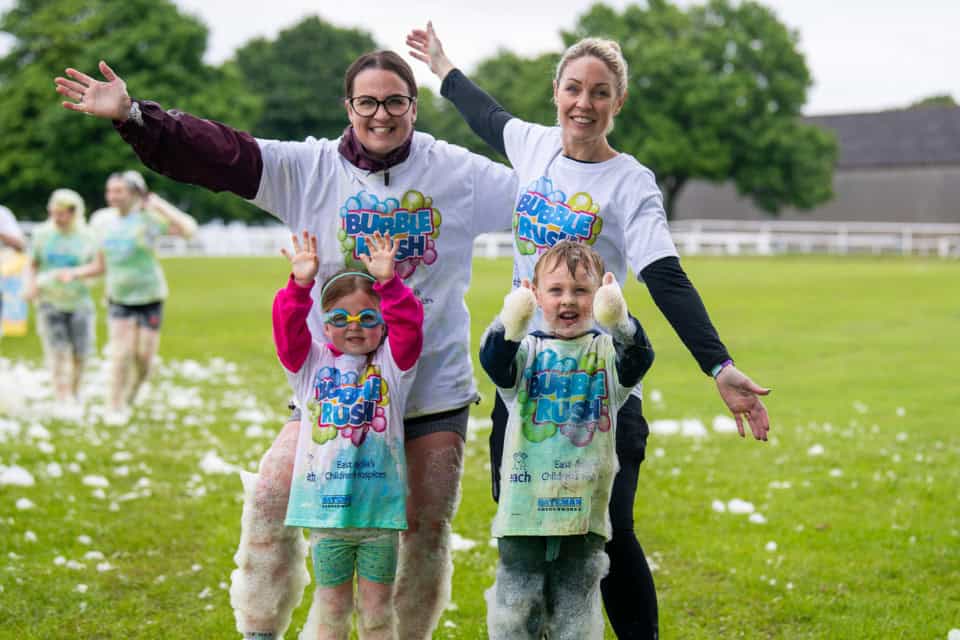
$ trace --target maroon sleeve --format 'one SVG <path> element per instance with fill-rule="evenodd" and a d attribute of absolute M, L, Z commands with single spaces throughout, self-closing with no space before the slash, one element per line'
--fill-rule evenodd
<path fill-rule="evenodd" d="M 259 145 L 251 135 L 214 121 L 202 119 L 176 110 L 166 111 L 156 103 L 148 101 L 137 101 L 140 106 L 143 122 L 142 126 L 130 119 L 122 123 L 115 121 L 114 126 L 121 136 L 132 148 L 146 166 L 176 181 L 198 185 L 214 191 L 229 191 L 247 199 L 253 199 L 258 192 L 263 166 Z"/>
<path fill-rule="evenodd" d="M 394 275 L 393 279 L 382 285 L 378 282 L 374 284 L 374 289 L 380 295 L 382 312 L 388 329 L 388 339 L 395 362 L 401 370 L 406 371 L 413 367 L 420 355 L 423 344 L 423 333 L 422 328 L 424 313 L 422 303 L 398 276 Z"/>
<path fill-rule="evenodd" d="M 303 287 L 297 284 L 291 274 L 286 288 L 279 290 L 276 295 L 273 306 L 273 334 L 278 356 L 284 367 L 289 371 L 295 373 L 299 371 L 309 354 L 312 341 L 312 336 L 307 324 L 307 319 L 313 303 L 310 293 L 312 287 Z"/>

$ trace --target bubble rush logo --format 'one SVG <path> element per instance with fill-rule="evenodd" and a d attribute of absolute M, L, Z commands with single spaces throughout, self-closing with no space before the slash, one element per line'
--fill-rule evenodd
<path fill-rule="evenodd" d="M 574 357 L 560 358 L 554 351 L 547 349 L 538 354 L 533 364 L 524 371 L 522 386 L 517 398 L 521 413 L 523 435 L 529 441 L 535 443 L 542 442 L 554 436 L 558 430 L 577 447 L 584 447 L 590 444 L 596 431 L 608 432 L 611 426 L 606 389 L 605 361 L 597 359 L 596 353 L 587 353 L 578 362 Z"/>
<path fill-rule="evenodd" d="M 349 261 L 358 262 L 360 256 L 368 253 L 364 237 L 378 231 L 382 234 L 388 233 L 400 244 L 396 259 L 396 272 L 404 280 L 413 274 L 419 264 L 432 265 L 437 259 L 435 241 L 440 232 L 441 215 L 439 210 L 432 207 L 432 199 L 415 190 L 408 190 L 400 199 L 388 198 L 381 200 L 374 194 L 362 191 L 348 198 L 340 210 L 341 227 L 338 233 L 342 252 Z"/>
<path fill-rule="evenodd" d="M 308 403 L 307 408 L 313 426 L 312 433 L 313 442 L 322 445 L 336 438 L 338 431 L 342 438 L 347 438 L 358 447 L 362 444 L 370 430 L 380 434 L 387 428 L 385 407 L 389 404 L 389 392 L 386 382 L 382 379 L 378 365 L 370 365 L 359 379 L 355 371 L 343 373 L 333 367 L 323 367 L 316 374 L 314 385 L 314 396 Z"/>
<path fill-rule="evenodd" d="M 564 192 L 554 189 L 551 178 L 542 177 L 529 185 L 518 201 L 514 214 L 513 223 L 516 246 L 522 255 L 533 255 L 539 250 L 547 249 L 561 240 L 569 239 L 593 245 L 602 229 L 603 219 L 598 215 L 600 207 L 587 192 L 578 192 L 568 198 Z"/>

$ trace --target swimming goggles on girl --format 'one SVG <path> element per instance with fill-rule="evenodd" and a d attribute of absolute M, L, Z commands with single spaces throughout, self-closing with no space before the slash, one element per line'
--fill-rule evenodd
<path fill-rule="evenodd" d="M 382 316 L 379 311 L 369 308 L 362 310 L 359 314 L 351 315 L 345 309 L 336 308 L 324 314 L 323 319 L 324 323 L 330 324 L 338 328 L 345 328 L 349 323 L 357 322 L 361 327 L 369 329 L 377 327 L 384 322 Z"/>

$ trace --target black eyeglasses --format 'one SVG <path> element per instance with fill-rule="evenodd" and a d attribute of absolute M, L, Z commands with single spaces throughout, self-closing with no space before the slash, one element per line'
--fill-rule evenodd
<path fill-rule="evenodd" d="M 402 95 L 390 95 L 383 100 L 379 100 L 371 96 L 359 96 L 348 99 L 349 104 L 358 115 L 362 117 L 373 117 L 382 104 L 387 114 L 397 117 L 405 115 L 409 110 L 416 99 L 414 97 Z"/>

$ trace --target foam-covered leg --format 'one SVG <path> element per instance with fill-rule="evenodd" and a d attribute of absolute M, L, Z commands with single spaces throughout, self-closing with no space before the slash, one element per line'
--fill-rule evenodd
<path fill-rule="evenodd" d="M 231 602 L 240 632 L 273 632 L 279 639 L 290 623 L 291 614 L 302 598 L 304 588 L 310 582 L 305 560 L 309 547 L 299 528 L 283 526 L 296 446 L 298 423 L 287 424 L 261 462 L 259 475 L 241 472 L 244 488 L 244 505 L 242 514 L 240 543 L 234 558 L 238 567 L 231 575 Z"/>
<path fill-rule="evenodd" d="M 547 627 L 550 640 L 602 640 L 604 632 L 600 590 L 600 581 L 606 574 L 609 567 L 609 560 L 604 550 L 603 540 L 597 535 L 571 537 L 564 541 L 560 557 L 547 565 L 548 596 L 547 608 L 550 613 Z"/>
<path fill-rule="evenodd" d="M 74 373 L 74 367 L 71 351 L 61 349 L 52 351 L 49 355 L 48 360 L 49 361 L 55 399 L 59 402 L 71 400 L 74 394 L 72 380 Z"/>
<path fill-rule="evenodd" d="M 358 630 L 360 640 L 395 640 L 397 637 L 396 620 L 392 595 L 393 585 L 379 583 L 360 578 L 358 582 L 359 599 L 358 603 L 359 621 Z"/>
<path fill-rule="evenodd" d="M 500 557 L 497 566 L 495 584 L 484 593 L 487 605 L 487 625 L 490 640 L 541 640 L 546 622 L 545 597 L 545 578 L 543 542 L 528 538 L 504 538 L 499 541 Z"/>
<path fill-rule="evenodd" d="M 137 327 L 134 353 L 133 358 L 133 374 L 128 391 L 127 400 L 132 405 L 138 393 L 150 374 L 155 356 L 159 347 L 160 335 L 158 331 L 141 327 Z"/>
<path fill-rule="evenodd" d="M 112 411 L 118 412 L 125 410 L 130 380 L 130 371 L 135 347 L 134 343 L 135 333 L 135 319 L 111 319 L 109 323 L 110 357 L 111 369 L 109 407 Z"/>
<path fill-rule="evenodd" d="M 348 640 L 350 632 L 353 607 L 353 579 L 335 587 L 320 587 L 315 590 L 313 602 L 304 627 L 298 640 Z"/>
<path fill-rule="evenodd" d="M 397 615 L 398 637 L 402 640 L 429 640 L 450 597 L 453 567 L 450 553 L 451 523 L 459 501 L 459 488 L 463 456 L 463 442 L 458 435 L 448 432 L 439 432 L 419 437 L 407 444 L 407 453 L 409 488 L 407 515 L 409 529 L 401 534 L 395 596 L 395 607 Z"/>

